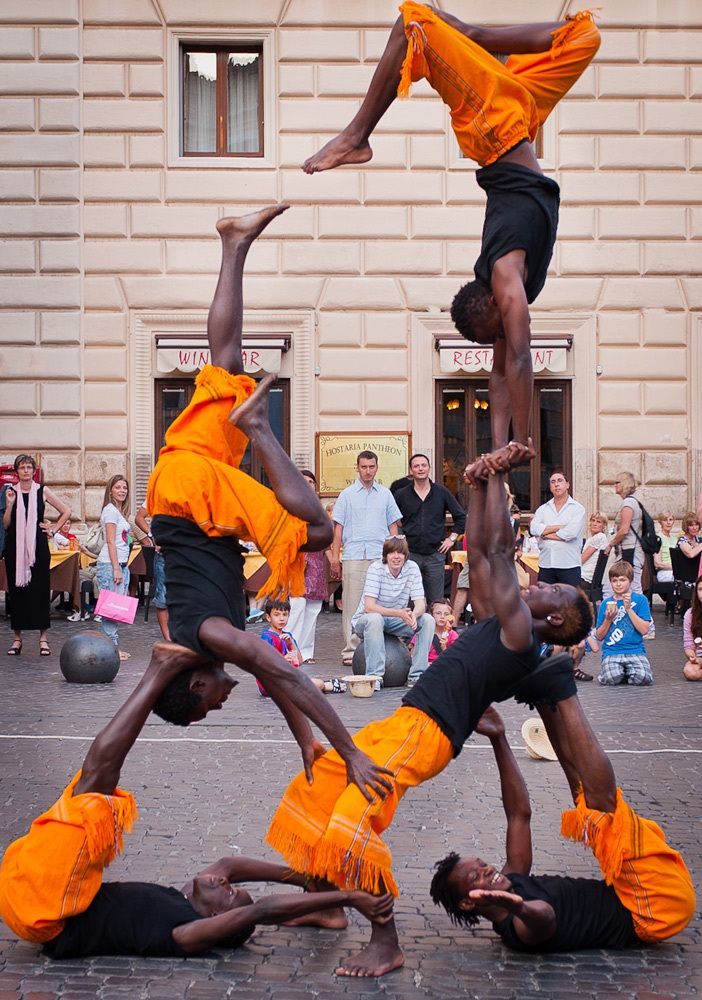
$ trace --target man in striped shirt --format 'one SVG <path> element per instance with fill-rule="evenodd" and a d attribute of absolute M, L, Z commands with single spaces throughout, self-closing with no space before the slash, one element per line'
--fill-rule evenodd
<path fill-rule="evenodd" d="M 409 560 L 409 548 L 404 535 L 393 535 L 384 542 L 381 560 L 373 562 L 368 569 L 362 596 L 352 620 L 352 631 L 364 640 L 366 674 L 376 676 L 376 691 L 382 687 L 385 670 L 385 634 L 409 638 L 416 636 L 407 685 L 412 686 L 427 667 L 429 651 L 435 628 L 434 618 L 427 613 L 421 573 L 417 564 Z"/>

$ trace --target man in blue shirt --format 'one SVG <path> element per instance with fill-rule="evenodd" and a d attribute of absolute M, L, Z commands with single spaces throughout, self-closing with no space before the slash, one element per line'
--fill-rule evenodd
<path fill-rule="evenodd" d="M 362 597 L 352 620 L 353 632 L 364 639 L 366 674 L 376 676 L 376 691 L 382 687 L 385 670 L 385 633 L 415 640 L 407 684 L 412 686 L 428 666 L 428 656 L 436 624 L 431 614 L 426 614 L 426 605 L 421 573 L 416 563 L 409 560 L 409 547 L 405 537 L 395 535 L 383 543 L 382 560 L 372 563 L 367 573 Z"/>
<path fill-rule="evenodd" d="M 375 482 L 378 466 L 377 455 L 370 451 L 362 451 L 357 458 L 358 479 L 340 493 L 332 513 L 334 532 L 331 553 L 331 579 L 343 579 L 343 602 L 342 625 L 344 640 L 342 658 L 343 664 L 350 665 L 354 649 L 360 640 L 352 634 L 351 621 L 362 595 L 367 571 L 372 562 L 381 558 L 383 544 L 388 535 L 396 535 L 401 513 L 389 489 Z M 340 560 L 343 545 L 343 575 Z"/>

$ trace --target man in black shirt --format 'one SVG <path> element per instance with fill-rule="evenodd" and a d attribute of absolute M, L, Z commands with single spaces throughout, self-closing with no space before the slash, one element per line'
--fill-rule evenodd
<path fill-rule="evenodd" d="M 218 944 L 234 948 L 248 938 L 256 925 L 302 920 L 324 926 L 346 926 L 340 907 L 353 906 L 370 919 L 382 922 L 390 919 L 393 901 L 389 894 L 381 897 L 353 891 L 278 895 L 253 902 L 248 893 L 233 886 L 236 881 L 277 881 L 303 886 L 301 878 L 281 866 L 240 858 L 224 858 L 195 875 L 181 890 L 149 883 L 103 883 L 103 871 L 121 850 L 123 831 L 130 829 L 137 814 L 133 796 L 117 786 L 123 763 L 161 693 L 179 673 L 198 668 L 205 659 L 184 647 L 158 643 L 147 670 L 125 703 L 92 743 L 82 767 L 53 806 L 34 821 L 28 834 L 9 845 L 0 866 L 0 916 L 21 939 L 43 944 L 52 957 L 65 958 L 92 954 L 197 955 Z"/>
<path fill-rule="evenodd" d="M 444 575 L 446 554 L 465 529 L 466 514 L 464 510 L 447 488 L 429 479 L 430 463 L 426 455 L 417 452 L 409 460 L 411 481 L 396 492 L 395 498 L 402 514 L 402 529 L 407 540 L 410 552 L 409 556 L 420 568 L 428 610 L 444 596 Z M 445 518 L 448 511 L 454 520 L 451 534 L 445 535 Z"/>
<path fill-rule="evenodd" d="M 272 821 L 266 839 L 295 871 L 317 875 L 342 888 L 363 888 L 373 892 L 399 892 L 392 873 L 390 852 L 380 835 L 391 823 L 397 804 L 407 790 L 437 775 L 460 751 L 489 703 L 514 696 L 534 702 L 577 698 L 571 665 L 554 660 L 543 669 L 539 662 L 539 644 L 549 636 L 560 635 L 559 643 L 570 643 L 587 634 L 592 622 L 592 609 L 583 592 L 569 586 L 537 584 L 521 597 L 514 567 L 514 535 L 506 503 L 502 474 L 498 472 L 474 490 L 468 514 L 468 544 L 471 555 L 471 578 L 474 607 L 492 611 L 480 624 L 464 630 L 456 641 L 427 667 L 393 715 L 364 727 L 353 740 L 378 765 L 392 769 L 392 793 L 367 804 L 355 791 L 347 792 L 341 759 L 331 751 L 315 762 L 311 787 L 302 772 L 291 782 Z M 382 924 L 373 921 L 370 945 L 337 968 L 337 975 L 376 976 L 392 971 L 404 962 L 393 920 Z"/>
<path fill-rule="evenodd" d="M 577 699 L 571 699 L 541 713 L 571 786 L 577 808 L 563 812 L 562 833 L 591 847 L 602 868 L 604 879 L 573 878 L 554 875 L 532 876 L 531 809 L 525 782 L 505 737 L 504 725 L 498 713 L 491 707 L 478 723 L 477 730 L 490 738 L 497 763 L 506 818 L 506 861 L 501 870 L 477 857 L 462 858 L 453 852 L 437 864 L 430 892 L 435 903 L 445 908 L 455 924 L 475 924 L 481 916 L 489 919 L 507 947 L 528 952 L 572 951 L 583 948 L 624 948 L 636 943 L 660 941 L 679 932 L 690 922 L 696 901 L 689 873 L 679 853 L 668 846 L 658 825 L 635 814 L 617 789 L 611 765 L 587 723 Z"/>

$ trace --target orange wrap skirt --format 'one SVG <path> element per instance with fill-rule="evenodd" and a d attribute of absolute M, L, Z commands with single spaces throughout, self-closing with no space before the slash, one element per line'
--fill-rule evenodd
<path fill-rule="evenodd" d="M 9 928 L 22 939 L 38 943 L 49 941 L 61 933 L 67 919 L 86 911 L 101 886 L 103 871 L 122 850 L 123 831 L 129 831 L 137 817 L 137 807 L 133 795 L 117 787 L 112 795 L 92 793 L 73 795 L 73 790 L 81 775 L 79 771 L 53 806 L 32 822 L 29 833 L 10 844 L 5 853 L 0 868 L 0 915 Z"/>
<path fill-rule="evenodd" d="M 680 854 L 667 844 L 664 833 L 655 822 L 638 816 L 629 806 L 617 788 L 615 811 L 610 813 L 587 808 L 582 792 L 578 796 L 575 809 L 563 811 L 561 829 L 563 836 L 589 846 L 598 861 L 607 884 L 612 885 L 621 903 L 631 912 L 636 937 L 647 943 L 663 940 L 682 931 L 694 915 L 695 896 L 689 872 Z"/>
<path fill-rule="evenodd" d="M 505 65 L 480 46 L 441 19 L 432 9 L 414 0 L 409 0 L 400 6 L 408 42 L 407 54 L 402 68 L 397 97 L 408 97 L 411 83 L 425 78 L 449 107 L 453 129 L 462 152 L 481 166 L 488 166 L 526 138 L 533 143 L 538 130 L 558 102 L 580 77 L 596 53 L 600 43 L 600 35 L 589 11 L 582 11 L 553 32 L 553 43 L 548 51 L 510 56 Z"/>
<path fill-rule="evenodd" d="M 379 835 L 391 824 L 396 809 L 405 792 L 440 773 L 453 758 L 453 746 L 434 721 L 417 709 L 401 706 L 394 714 L 384 720 L 372 722 L 356 734 L 353 742 L 377 764 L 391 770 L 392 790 L 384 800 L 376 796 L 369 804 L 356 785 L 348 784 L 345 764 L 335 750 L 329 751 L 313 765 L 313 785 L 308 785 L 304 772 L 297 775 L 288 787 L 267 832 L 266 841 L 284 857 L 288 865 L 296 871 L 326 879 L 343 890 L 361 889 L 374 894 L 384 891 L 400 894 L 391 869 L 391 852 Z"/>
<path fill-rule="evenodd" d="M 247 436 L 227 419 L 231 411 L 249 398 L 256 386 L 255 380 L 245 375 L 234 375 L 219 367 L 208 365 L 197 375 L 195 392 L 189 404 L 169 427 L 156 465 L 149 480 L 146 507 L 151 517 L 161 514 L 191 520 L 206 534 L 212 536 L 235 536 L 244 541 L 253 541 L 266 557 L 271 573 L 258 596 L 301 595 L 304 591 L 304 554 L 299 551 L 307 540 L 307 523 L 291 514 L 280 504 L 272 490 L 257 482 L 239 468 L 248 443 Z"/>

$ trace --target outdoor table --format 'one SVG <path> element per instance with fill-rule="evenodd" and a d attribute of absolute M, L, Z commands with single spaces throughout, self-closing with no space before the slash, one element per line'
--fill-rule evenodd
<path fill-rule="evenodd" d="M 71 595 L 72 606 L 76 611 L 80 606 L 80 581 L 79 577 L 80 559 L 80 552 L 73 550 L 50 552 L 50 588 L 52 592 L 67 593 Z M 0 560 L 0 591 L 7 592 L 7 576 L 4 560 Z"/>

